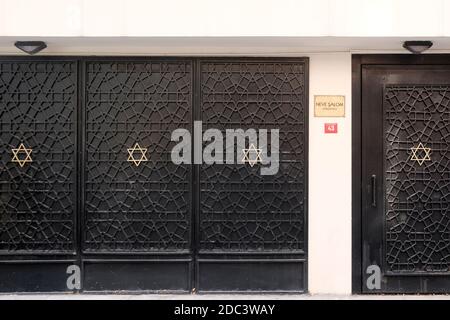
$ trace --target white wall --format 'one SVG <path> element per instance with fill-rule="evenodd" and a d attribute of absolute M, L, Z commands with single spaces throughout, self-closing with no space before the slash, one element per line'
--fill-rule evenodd
<path fill-rule="evenodd" d="M 309 240 L 309 291 L 313 294 L 351 294 L 351 176 L 351 53 L 325 53 L 310 55 L 309 126 Z M 314 118 L 314 95 L 345 95 L 346 109 L 345 118 Z M 324 134 L 324 126 L 325 122 L 338 123 L 338 134 Z"/>
<path fill-rule="evenodd" d="M 293 37 L 306 36 L 337 36 L 341 37 L 356 36 L 431 36 L 438 37 L 450 35 L 450 1 L 445 0 L 226 0 L 37 0 L 0 0 L 0 36 L 129 36 L 159 37 L 164 36 L 209 36 L 289 36 Z"/>

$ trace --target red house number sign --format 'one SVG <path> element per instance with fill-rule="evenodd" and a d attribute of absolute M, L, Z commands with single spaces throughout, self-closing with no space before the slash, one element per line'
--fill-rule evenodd
<path fill-rule="evenodd" d="M 324 130 L 326 134 L 331 133 L 338 133 L 338 124 L 336 123 L 325 123 L 324 126 Z"/>

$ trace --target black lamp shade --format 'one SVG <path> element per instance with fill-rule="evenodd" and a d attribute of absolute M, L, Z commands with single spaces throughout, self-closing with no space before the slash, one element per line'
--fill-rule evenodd
<path fill-rule="evenodd" d="M 46 43 L 42 41 L 17 41 L 16 43 L 15 41 L 15 46 L 19 49 L 31 55 L 39 52 L 47 47 Z"/>
<path fill-rule="evenodd" d="M 406 41 L 403 43 L 403 47 L 412 53 L 417 54 L 419 54 L 427 50 L 432 47 L 433 43 L 430 41 Z"/>

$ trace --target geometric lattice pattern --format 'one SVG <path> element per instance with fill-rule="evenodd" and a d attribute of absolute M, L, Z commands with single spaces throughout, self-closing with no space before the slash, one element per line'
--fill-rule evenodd
<path fill-rule="evenodd" d="M 385 158 L 386 178 L 385 182 L 386 198 L 385 233 L 386 241 L 386 251 L 385 256 L 388 273 L 435 273 L 450 272 L 450 86 L 417 86 L 399 85 L 386 87 L 384 94 Z M 415 158 L 425 161 L 413 161 Z M 432 153 L 425 154 L 428 149 Z"/>
<path fill-rule="evenodd" d="M 149 61 L 103 61 L 87 63 L 86 86 L 86 108 L 85 211 L 84 250 L 98 252 L 106 251 L 123 252 L 186 250 L 190 249 L 190 165 L 173 165 L 170 154 L 175 142 L 171 142 L 171 134 L 174 129 L 181 128 L 191 129 L 192 68 L 190 61 L 160 61 L 153 59 Z M 129 160 L 129 149 L 137 145 L 145 149 L 145 160 L 140 151 L 133 152 L 140 164 Z"/>
<path fill-rule="evenodd" d="M 200 172 L 200 249 L 208 251 L 243 251 L 248 252 L 299 251 L 304 249 L 304 223 L 305 205 L 304 201 L 305 181 L 305 109 L 307 105 L 305 99 L 305 65 L 301 62 L 239 62 L 203 61 L 201 65 L 201 116 L 204 131 L 210 128 L 225 129 L 273 129 L 280 129 L 280 167 L 277 175 L 260 175 L 260 164 L 202 164 Z"/>
<path fill-rule="evenodd" d="M 77 102 L 77 72 L 76 63 L 67 61 L 17 61 L 13 62 L 3 61 L 0 64 L 0 251 L 9 253 L 70 252 L 75 251 L 75 219 L 75 164 L 76 128 L 75 113 Z M 23 144 L 29 152 L 28 156 L 19 146 Z"/>

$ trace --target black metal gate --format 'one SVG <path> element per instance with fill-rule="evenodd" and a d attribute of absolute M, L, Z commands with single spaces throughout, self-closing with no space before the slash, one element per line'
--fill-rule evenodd
<path fill-rule="evenodd" d="M 77 75 L 77 62 L 72 60 L 41 60 L 16 59 L 0 61 L 0 151 L 1 157 L 0 178 L 0 291 L 57 291 L 66 290 L 67 267 L 77 263 L 77 250 L 76 231 L 77 209 L 76 193 L 77 109 L 78 84 Z"/>
<path fill-rule="evenodd" d="M 255 59 L 239 60 L 219 60 L 199 61 L 200 102 L 200 116 L 204 129 L 215 128 L 220 130 L 260 128 L 280 130 L 280 149 L 279 172 L 274 175 L 261 175 L 259 166 L 227 164 L 202 165 L 199 169 L 198 179 L 200 186 L 198 216 L 198 289 L 210 291 L 255 290 L 260 291 L 305 291 L 306 269 L 305 236 L 306 186 L 306 105 L 306 65 L 303 60 L 259 60 Z M 235 148 L 232 153 L 241 151 Z"/>
<path fill-rule="evenodd" d="M 306 59 L 249 59 L 135 58 L 27 58 L 4 58 L 0 63 L 0 152 L 2 156 L 0 220 L 0 291 L 221 291 L 306 291 L 306 253 L 307 65 Z M 171 161 L 172 131 L 182 128 L 193 132 L 195 121 L 203 121 L 203 129 L 280 129 L 279 172 L 274 175 L 260 175 L 258 164 L 175 164 Z"/>
<path fill-rule="evenodd" d="M 363 293 L 448 293 L 450 289 L 450 241 L 449 218 L 450 191 L 449 187 L 450 99 L 450 67 L 447 56 L 435 56 L 419 57 L 398 55 L 400 56 L 362 56 L 358 58 L 369 62 L 361 66 L 361 158 L 361 233 L 362 237 L 361 268 L 362 276 L 359 280 Z"/>

